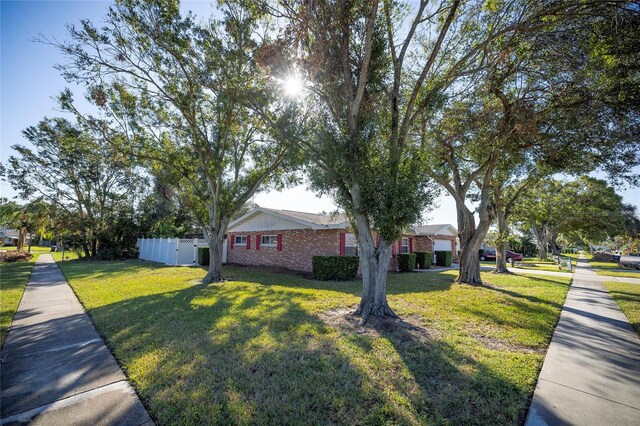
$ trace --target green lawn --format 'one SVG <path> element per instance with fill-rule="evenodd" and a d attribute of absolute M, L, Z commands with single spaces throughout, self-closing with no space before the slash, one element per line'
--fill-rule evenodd
<path fill-rule="evenodd" d="M 32 271 L 37 255 L 28 261 L 15 262 L 9 263 L 0 263 L 0 347 L 2 346 L 20 301 L 23 293 Z"/>
<path fill-rule="evenodd" d="M 74 260 L 79 258 L 77 257 L 79 257 L 77 253 L 73 251 L 69 251 L 61 252 L 62 251 L 58 252 L 50 253 L 53 257 L 56 262 L 59 262 L 63 260 L 67 261 L 68 260 Z M 62 256 L 64 252 L 64 259 L 62 259 Z"/>
<path fill-rule="evenodd" d="M 537 258 L 525 258 L 519 262 L 529 263 L 533 263 L 552 264 L 556 264 L 556 262 L 555 261 L 551 259 L 547 260 L 541 260 Z"/>
<path fill-rule="evenodd" d="M 526 258 L 522 261 L 516 261 L 516 268 L 523 269 L 529 269 L 533 271 L 538 270 L 550 271 L 557 272 L 569 272 L 566 268 L 562 271 L 559 270 L 556 262 L 552 261 L 542 261 L 535 259 L 530 258 Z M 495 266 L 495 261 L 481 261 L 481 266 Z M 510 267 L 510 263 L 507 261 L 507 267 Z"/>
<path fill-rule="evenodd" d="M 568 278 L 483 275 L 492 288 L 452 284 L 456 271 L 391 275 L 388 289 L 391 306 L 414 327 L 397 327 L 393 321 L 377 322 L 363 333 L 349 314 L 358 305 L 360 282 L 319 282 L 295 276 L 234 267 L 224 269 L 229 282 L 205 287 L 195 284 L 205 275 L 202 269 L 167 267 L 136 261 L 118 262 L 62 262 L 60 266 L 126 372 L 135 385 L 158 424 L 470 424 L 523 424 L 541 365 L 568 288 Z"/>
<path fill-rule="evenodd" d="M 573 254 L 574 253 L 569 253 L 567 254 L 563 254 L 560 256 L 572 257 L 570 258 L 576 259 L 580 258 L 580 254 L 579 253 Z M 584 256 L 587 260 L 592 258 L 592 255 L 588 253 L 584 252 L 586 253 L 583 253 Z"/>
<path fill-rule="evenodd" d="M 640 336 L 640 285 L 638 284 L 615 282 L 605 282 L 604 285 L 608 288 L 611 295 L 618 304 L 638 334 Z"/>
<path fill-rule="evenodd" d="M 589 264 L 592 268 L 597 269 L 615 269 L 620 268 L 619 264 L 615 262 L 606 262 L 590 261 Z"/>
<path fill-rule="evenodd" d="M 599 275 L 608 276 L 622 277 L 635 278 L 640 278 L 640 271 L 633 272 L 633 270 L 626 271 L 616 270 L 598 270 L 595 272 Z"/>
<path fill-rule="evenodd" d="M 31 253 L 35 255 L 35 254 L 50 253 L 50 247 L 46 247 L 32 246 L 31 249 Z M 15 250 L 18 248 L 15 246 L 0 246 L 0 250 L 4 250 L 8 251 Z M 25 251 L 27 251 L 26 248 Z"/>
<path fill-rule="evenodd" d="M 544 261 L 538 262 L 533 262 L 529 261 L 520 263 L 516 262 L 516 267 L 522 269 L 540 270 L 558 272 L 568 272 L 568 267 L 561 271 L 558 267 L 557 263 L 553 262 L 548 262 Z"/>

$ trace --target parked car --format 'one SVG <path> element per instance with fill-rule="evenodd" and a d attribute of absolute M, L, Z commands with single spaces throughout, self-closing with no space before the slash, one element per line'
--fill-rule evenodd
<path fill-rule="evenodd" d="M 487 249 L 480 250 L 480 261 L 491 260 L 496 260 L 496 248 L 489 248 Z M 506 255 L 507 260 L 512 259 L 516 261 L 520 261 L 524 258 L 522 254 L 507 250 Z"/>

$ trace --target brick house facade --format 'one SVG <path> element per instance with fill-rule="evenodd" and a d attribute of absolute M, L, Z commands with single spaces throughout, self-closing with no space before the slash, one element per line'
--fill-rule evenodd
<path fill-rule="evenodd" d="M 334 229 L 321 230 L 305 229 L 279 230 L 235 232 L 229 233 L 228 241 L 227 262 L 237 264 L 275 266 L 301 271 L 312 271 L 312 257 L 318 255 L 340 255 L 340 230 Z M 276 235 L 276 245 L 262 245 L 262 236 Z M 242 236 L 247 237 L 248 244 L 236 244 L 235 239 Z"/>
<path fill-rule="evenodd" d="M 230 224 L 227 233 L 227 262 L 233 264 L 275 266 L 300 271 L 310 272 L 312 268 L 312 258 L 317 255 L 334 256 L 355 255 L 357 251 L 355 236 L 351 233 L 348 219 L 342 214 L 318 214 L 261 208 L 257 208 Z M 391 270 L 396 269 L 395 257 L 397 253 L 409 253 L 419 251 L 432 251 L 433 244 L 427 235 L 422 235 L 418 232 L 413 232 L 393 244 Z M 451 241 L 454 249 L 456 236 L 445 235 L 439 236 Z"/>

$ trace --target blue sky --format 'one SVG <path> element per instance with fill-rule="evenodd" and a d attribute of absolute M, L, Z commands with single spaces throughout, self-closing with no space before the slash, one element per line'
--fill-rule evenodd
<path fill-rule="evenodd" d="M 70 87 L 76 94 L 76 99 L 82 98 L 82 90 L 66 82 L 54 68 L 55 64 L 64 63 L 65 59 L 51 46 L 31 41 L 40 34 L 62 40 L 66 37 L 66 24 L 79 24 L 80 19 L 87 18 L 97 23 L 106 14 L 110 1 L 1 1 L 0 6 L 0 109 L 0 161 L 4 163 L 11 154 L 10 145 L 27 143 L 20 132 L 30 125 L 34 125 L 44 117 L 60 115 L 53 99 L 64 87 Z M 274 192 L 256 195 L 255 202 L 265 207 L 289 209 L 316 212 L 336 209 L 328 198 L 318 198 L 303 187 L 299 187 L 280 193 Z M 455 204 L 451 197 L 442 197 L 439 201 L 440 206 L 427 216 L 430 222 L 456 224 Z M 183 10 L 191 10 L 201 17 L 207 16 L 211 8 L 211 1 L 183 1 Z M 620 187 L 618 191 L 624 198 L 625 202 L 635 204 L 640 208 L 640 189 L 636 188 L 624 190 Z M 15 194 L 8 183 L 0 181 L 0 195 L 12 198 Z"/>

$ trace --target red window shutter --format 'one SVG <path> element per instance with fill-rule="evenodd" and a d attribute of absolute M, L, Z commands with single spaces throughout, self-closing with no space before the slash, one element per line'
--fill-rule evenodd
<path fill-rule="evenodd" d="M 233 249 L 234 247 L 235 239 L 235 235 L 230 235 L 230 248 Z"/>
<path fill-rule="evenodd" d="M 413 238 L 411 237 L 408 238 L 409 249 L 409 253 L 413 253 Z"/>
<path fill-rule="evenodd" d="M 392 256 L 396 256 L 397 250 L 397 242 L 393 242 L 392 245 Z"/>
<path fill-rule="evenodd" d="M 282 248 L 283 234 L 277 234 L 277 251 L 282 251 Z"/>
<path fill-rule="evenodd" d="M 346 234 L 344 233 L 340 233 L 340 238 L 339 242 L 340 246 L 339 251 L 340 249 L 340 256 L 345 256 L 346 252 Z"/>
<path fill-rule="evenodd" d="M 246 237 L 246 249 L 249 250 L 250 250 L 251 246 L 251 237 L 252 236 L 248 235 Z"/>
<path fill-rule="evenodd" d="M 258 233 L 256 236 L 256 250 L 260 250 L 261 237 Z"/>

